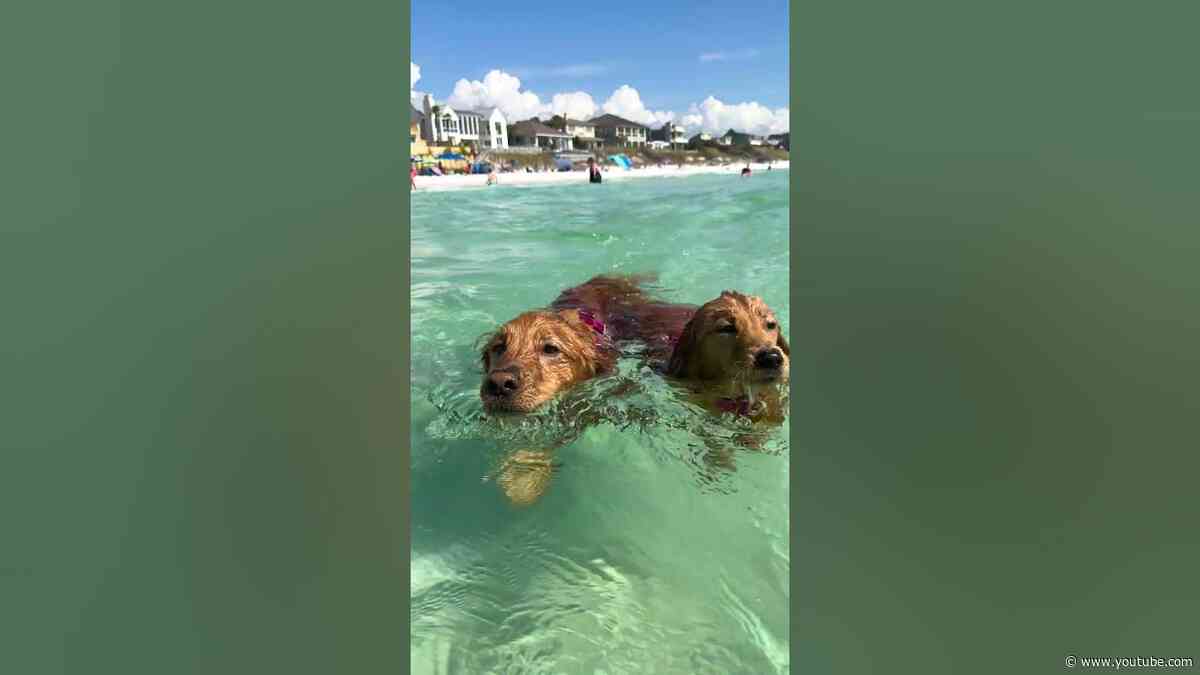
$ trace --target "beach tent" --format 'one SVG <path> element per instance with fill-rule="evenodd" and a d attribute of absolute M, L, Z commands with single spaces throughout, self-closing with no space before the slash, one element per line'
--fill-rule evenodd
<path fill-rule="evenodd" d="M 608 159 L 618 166 L 627 170 L 631 168 L 632 164 L 628 157 L 623 154 L 617 154 L 608 156 Z"/>

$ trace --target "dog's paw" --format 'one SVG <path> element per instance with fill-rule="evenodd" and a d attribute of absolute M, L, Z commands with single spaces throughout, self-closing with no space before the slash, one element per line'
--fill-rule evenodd
<path fill-rule="evenodd" d="M 517 506 L 528 506 L 537 501 L 547 490 L 552 476 L 557 467 L 552 461 L 551 455 L 545 451 L 520 450 L 507 459 L 502 467 L 497 481 L 505 495 L 511 503 Z"/>

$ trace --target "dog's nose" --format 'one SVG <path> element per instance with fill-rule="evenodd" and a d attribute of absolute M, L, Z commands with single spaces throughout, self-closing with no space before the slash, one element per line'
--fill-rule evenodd
<path fill-rule="evenodd" d="M 781 367 L 783 363 L 783 354 L 777 349 L 772 347 L 758 352 L 755 357 L 755 367 L 763 369 L 777 369 Z"/>
<path fill-rule="evenodd" d="M 486 385 L 487 393 L 494 396 L 503 397 L 509 396 L 517 389 L 519 384 L 517 376 L 513 373 L 501 371 L 489 373 Z"/>

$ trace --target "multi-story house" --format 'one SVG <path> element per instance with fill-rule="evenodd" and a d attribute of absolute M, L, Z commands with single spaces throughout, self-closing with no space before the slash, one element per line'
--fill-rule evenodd
<path fill-rule="evenodd" d="M 670 147 L 675 148 L 680 147 L 687 144 L 688 140 L 685 130 L 680 126 L 671 122 L 666 122 L 658 129 L 650 131 L 650 139 L 666 142 Z"/>
<path fill-rule="evenodd" d="M 587 122 L 565 118 L 563 128 L 564 132 L 572 137 L 574 148 L 578 150 L 591 150 L 601 146 L 603 141 L 597 136 L 595 125 Z"/>
<path fill-rule="evenodd" d="M 480 113 L 484 119 L 480 135 L 480 144 L 482 148 L 500 149 L 509 147 L 506 118 L 498 108 L 493 108 L 485 113 Z"/>
<path fill-rule="evenodd" d="M 632 146 L 641 146 L 647 143 L 649 130 L 647 126 L 610 114 L 605 114 L 587 121 L 595 128 L 597 138 L 601 139 L 605 145 Z"/>

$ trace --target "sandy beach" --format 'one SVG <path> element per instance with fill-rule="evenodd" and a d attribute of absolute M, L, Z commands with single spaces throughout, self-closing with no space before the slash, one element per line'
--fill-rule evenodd
<path fill-rule="evenodd" d="M 646 178 L 683 177 L 700 174 L 722 173 L 737 176 L 746 164 L 734 164 L 729 166 L 678 166 L 650 167 L 627 170 L 611 167 L 603 171 L 603 181 L 610 182 Z M 560 184 L 587 183 L 586 170 L 565 172 L 527 173 L 522 172 L 497 173 L 498 187 L 524 187 Z M 415 177 L 417 191 L 455 190 L 487 187 L 487 174 L 473 174 L 472 175 L 420 176 Z M 788 170 L 789 161 L 772 162 L 773 170 Z M 750 163 L 753 172 L 767 171 L 767 164 Z"/>

